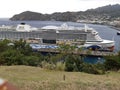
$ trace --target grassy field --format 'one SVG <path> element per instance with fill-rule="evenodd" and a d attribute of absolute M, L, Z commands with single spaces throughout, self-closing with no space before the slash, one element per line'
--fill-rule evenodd
<path fill-rule="evenodd" d="M 0 77 L 7 80 L 12 83 L 18 87 L 22 90 L 120 90 L 120 72 L 110 72 L 109 74 L 101 75 L 97 75 L 89 74 L 78 72 L 70 72 L 58 71 L 54 71 L 44 70 L 38 67 L 22 66 L 0 66 Z M 65 75 L 65 79 L 64 81 L 64 77 Z"/>

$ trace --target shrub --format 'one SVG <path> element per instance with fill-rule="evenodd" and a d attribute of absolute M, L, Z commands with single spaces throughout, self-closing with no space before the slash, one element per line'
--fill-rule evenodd
<path fill-rule="evenodd" d="M 120 60 L 117 58 L 108 58 L 109 59 L 106 59 L 105 63 L 104 63 L 106 71 L 107 70 L 115 70 L 115 71 L 120 69 Z"/>
<path fill-rule="evenodd" d="M 57 62 L 56 65 L 56 70 L 64 71 L 65 69 L 65 63 L 61 62 Z"/>
<path fill-rule="evenodd" d="M 65 62 L 65 70 L 68 71 L 73 71 L 75 67 L 76 63 L 75 65 L 74 58 L 71 56 L 73 55 L 68 55 L 67 57 L 66 55 Z"/>
<path fill-rule="evenodd" d="M 55 70 L 56 67 L 55 64 L 44 61 L 41 62 L 41 67 L 45 69 L 54 70 Z"/>
<path fill-rule="evenodd" d="M 97 65 L 93 64 L 83 63 L 82 70 L 84 72 L 92 74 L 104 74 L 105 73 L 104 70 L 97 68 Z"/>
<path fill-rule="evenodd" d="M 3 62 L 4 60 L 4 63 L 2 64 L 7 65 L 16 65 L 21 64 L 22 57 L 25 56 L 18 51 L 14 50 L 7 50 L 2 53 L 1 54 L 1 58 Z"/>
<path fill-rule="evenodd" d="M 80 56 L 76 55 L 67 55 L 65 59 L 65 70 L 68 71 L 81 71 L 81 64 L 83 63 Z"/>
<path fill-rule="evenodd" d="M 28 65 L 33 66 L 38 66 L 40 62 L 39 57 L 35 56 L 26 56 L 25 59 L 26 62 L 27 60 Z"/>

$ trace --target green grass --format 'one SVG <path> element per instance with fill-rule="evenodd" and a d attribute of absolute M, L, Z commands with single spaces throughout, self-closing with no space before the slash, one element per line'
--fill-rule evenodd
<path fill-rule="evenodd" d="M 120 72 L 110 72 L 109 74 L 101 75 L 97 75 L 89 74 L 78 72 L 70 72 L 58 71 L 54 71 L 44 70 L 38 67 L 22 66 L 0 66 L 0 77 L 7 80 L 12 83 L 18 87 L 22 90 L 120 90 Z M 63 78 L 64 74 L 65 76 L 65 81 Z"/>

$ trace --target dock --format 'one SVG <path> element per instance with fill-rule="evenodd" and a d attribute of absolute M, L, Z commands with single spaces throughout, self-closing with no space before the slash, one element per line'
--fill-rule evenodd
<path fill-rule="evenodd" d="M 115 54 L 115 52 L 105 51 L 93 51 L 91 50 L 92 51 L 88 50 L 76 51 L 78 50 L 72 51 L 61 51 L 56 49 L 52 49 L 48 48 L 50 49 L 46 49 L 44 48 L 43 50 L 43 48 L 36 50 L 40 52 L 53 53 L 65 53 L 72 54 L 70 53 L 80 55 L 85 55 L 98 56 L 113 56 L 118 55 L 117 51 Z"/>

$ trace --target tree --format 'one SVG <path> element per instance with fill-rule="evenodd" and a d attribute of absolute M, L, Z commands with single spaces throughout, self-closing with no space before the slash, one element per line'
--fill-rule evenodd
<path fill-rule="evenodd" d="M 0 52 L 2 52 L 8 49 L 9 48 L 8 43 L 9 45 L 10 41 L 6 39 L 5 39 L 1 41 L 0 42 Z"/>
<path fill-rule="evenodd" d="M 30 44 L 25 43 L 27 42 L 21 39 L 19 41 L 15 41 L 14 44 L 14 49 L 15 49 L 19 51 L 23 54 L 26 55 L 30 55 L 32 52 L 32 48 L 28 45 Z"/>
<path fill-rule="evenodd" d="M 82 61 L 80 56 L 78 55 L 74 55 L 70 54 L 66 56 L 65 61 L 65 70 L 68 71 L 81 71 L 82 69 L 82 65 L 83 61 Z"/>
<path fill-rule="evenodd" d="M 72 58 L 69 54 L 65 59 L 65 70 L 68 71 L 73 71 L 75 67 L 76 66 L 74 61 L 73 58 L 73 56 Z"/>
<path fill-rule="evenodd" d="M 20 52 L 13 49 L 9 50 L 11 49 L 7 50 L 0 54 L 2 55 L 0 56 L 2 61 L 3 61 L 3 64 L 6 65 L 14 65 L 23 64 L 21 63 L 20 63 L 22 59 L 23 56 L 24 58 L 24 55 L 20 53 Z"/>

